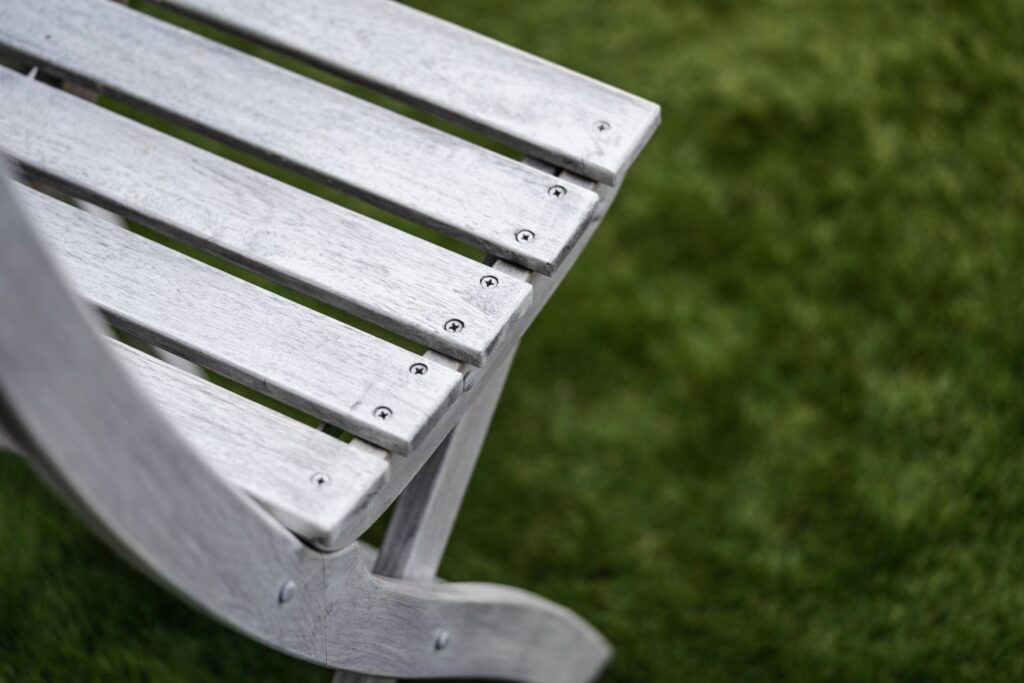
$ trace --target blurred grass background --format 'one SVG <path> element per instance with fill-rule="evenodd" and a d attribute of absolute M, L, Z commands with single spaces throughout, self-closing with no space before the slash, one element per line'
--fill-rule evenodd
<path fill-rule="evenodd" d="M 995 681 L 1024 680 L 1024 288 L 1024 4 L 1016 0 L 959 1 L 639 0 L 627 3 L 473 1 L 416 5 L 659 102 L 665 119 L 591 247 L 525 339 L 442 571 L 448 579 L 494 581 L 523 586 L 573 607 L 605 632 L 619 650 L 605 681 Z M 212 623 L 144 580 L 87 533 L 15 458 L 2 458 L 0 470 L 0 681 L 328 681 L 327 672 L 280 656 Z"/>

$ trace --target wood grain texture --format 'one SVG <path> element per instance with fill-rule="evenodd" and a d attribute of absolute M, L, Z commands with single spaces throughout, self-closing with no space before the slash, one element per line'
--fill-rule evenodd
<path fill-rule="evenodd" d="M 162 3 L 269 44 L 320 66 L 488 134 L 522 151 L 602 182 L 616 185 L 654 131 L 661 117 L 658 105 L 391 0 L 293 0 L 285 4 L 274 0 L 157 0 Z"/>
<path fill-rule="evenodd" d="M 173 237 L 212 252 L 460 360 L 480 366 L 528 304 L 531 288 L 522 282 L 501 277 L 489 267 L 365 217 L 11 71 L 0 67 L 0 148 L 34 174 Z M 454 318 L 466 323 L 458 334 L 446 330 L 444 324 Z M 489 275 L 497 286 L 482 286 Z"/>
<path fill-rule="evenodd" d="M 553 272 L 585 227 L 597 201 L 593 192 L 575 188 L 561 196 L 550 194 L 551 178 L 522 164 L 289 71 L 106 0 L 6 0 L 0 4 L 0 44 L 17 55 L 126 100 L 151 108 L 179 121 L 346 190 L 376 204 L 453 235 L 484 250 L 542 272 Z M 534 238 L 525 242 L 516 239 L 522 230 L 530 230 Z"/>
<path fill-rule="evenodd" d="M 124 401 L 103 402 L 84 411 L 92 423 L 87 432 L 88 468 L 77 476 L 66 471 L 74 465 L 68 449 L 75 419 L 62 421 L 54 438 L 44 433 L 44 413 L 83 399 L 76 370 L 88 366 L 102 382 L 98 396 L 121 394 L 134 399 L 114 372 L 107 372 L 102 353 L 70 351 L 56 366 L 62 377 L 44 371 L 41 389 L 28 386 L 29 368 L 37 369 L 46 349 L 9 351 L 28 333 L 38 334 L 49 324 L 39 312 L 53 293 L 25 297 L 26 302 L 16 305 L 16 321 L 27 321 L 26 329 L 0 336 L 0 366 L 11 360 L 20 371 L 12 378 L 0 376 L 0 396 L 24 387 L 30 397 L 16 406 L 18 434 L 27 438 L 65 495 L 76 500 L 97 526 L 110 532 L 113 543 L 164 581 L 217 616 L 254 637 L 291 654 L 327 665 L 389 676 L 492 677 L 530 681 L 582 682 L 594 678 L 607 661 L 609 648 L 600 635 L 571 612 L 529 594 L 502 587 L 461 584 L 426 586 L 368 576 L 361 554 L 350 549 L 324 557 L 291 542 L 277 527 L 224 488 L 213 473 L 205 473 L 212 484 L 197 484 L 184 501 L 173 501 L 158 486 L 172 481 L 188 489 L 201 470 L 187 457 L 177 459 L 173 434 L 152 425 L 145 409 L 138 410 L 139 424 L 129 431 L 115 426 L 113 439 L 97 431 L 134 412 Z M 481 401 L 515 342 L 506 338 L 460 397 L 448 393 L 451 409 L 434 411 L 409 445 L 415 454 L 432 450 L 474 398 Z M 422 460 L 389 457 L 388 482 L 361 511 L 352 511 L 348 525 L 350 534 L 411 477 Z M 123 482 L 100 484 L 99 447 L 118 446 L 129 484 L 143 484 L 124 491 Z M 295 576 L 299 598 L 288 605 L 272 604 L 270 588 L 283 576 Z M 0 279 L 18 286 L 35 262 L 17 250 L 0 260 L 20 265 Z M 202 559 L 214 536 L 235 525 L 241 530 L 207 559 Z M 156 508 L 140 516 L 144 521 L 120 521 L 111 511 L 126 513 L 148 503 Z M 192 283 L 172 275 L 174 291 L 156 289 L 155 297 L 167 299 Z M 378 448 L 357 440 L 349 448 L 363 456 L 382 456 Z M 84 324 L 52 325 L 65 342 Z M 334 361 L 336 348 L 320 348 L 310 357 Z M 522 275 L 520 268 L 499 262 L 495 268 L 507 276 Z M 136 451 L 154 442 L 156 447 L 149 458 L 131 460 Z M 447 365 L 428 353 L 432 376 Z M 217 299 L 224 299 L 222 287 L 199 283 Z M 197 531 L 202 515 L 209 512 L 216 524 Z M 258 337 L 243 342 L 259 346 L 266 340 L 250 327 L 241 329 Z M 561 270 L 544 290 L 548 297 L 565 273 Z M 194 353 L 206 354 L 211 340 L 199 339 Z M 0 33 L 6 30 L 3 13 L 12 2 L 0 3 Z M 569 197 L 585 191 L 580 184 L 566 184 Z M 580 251 L 572 245 L 559 257 L 574 259 Z M 177 349 L 180 339 L 168 335 L 163 342 Z M 273 306 L 241 306 L 244 314 Z M 147 468 L 154 456 L 169 464 Z M 318 369 L 329 374 L 336 369 L 323 362 Z M 213 576 L 207 567 L 192 566 L 208 560 L 213 566 Z M 122 315 L 121 323 L 136 324 L 135 319 Z M 321 414 L 322 418 L 340 425 L 338 418 Z M 164 310 L 155 317 L 174 319 Z M 301 324 L 290 331 L 309 332 Z M 528 311 L 535 315 L 543 300 Z M 154 303 L 142 297 L 140 307 Z M 54 389 L 68 389 L 66 397 Z M 6 308 L 12 300 L 0 298 Z"/>
<path fill-rule="evenodd" d="M 421 469 L 426 448 L 437 442 L 450 428 L 443 420 L 426 438 L 422 448 L 408 458 L 390 459 L 391 473 L 386 487 L 373 502 L 374 506 L 386 505 L 399 491 L 412 489 L 416 484 L 407 486 L 407 482 L 423 477 L 422 487 L 427 490 L 439 481 L 437 477 L 440 467 Z M 579 676 L 579 680 L 590 680 L 598 675 L 611 655 L 610 646 L 601 639 L 603 652 L 599 663 L 590 668 L 580 661 L 582 651 L 588 650 L 537 631 L 532 633 L 531 644 L 543 647 L 554 645 L 559 654 L 554 656 L 566 667 L 565 676 Z M 475 403 L 484 400 L 485 394 L 492 391 L 491 382 L 499 378 L 503 365 L 500 359 L 513 352 L 516 347 L 514 341 L 506 341 L 487 366 L 467 375 L 467 391 L 458 399 L 449 416 L 459 415 L 462 408 L 467 416 Z M 499 260 L 492 265 L 509 277 L 532 281 L 538 291 L 527 314 L 519 324 L 519 329 L 523 331 L 538 314 L 564 278 L 569 269 L 562 270 L 551 278 L 527 271 L 513 264 Z M 567 257 L 567 264 L 574 264 L 586 245 L 596 232 L 604 215 L 616 196 L 619 187 L 603 187 L 598 190 L 602 199 L 597 212 L 581 240 Z M 375 680 L 384 682 L 390 679 L 365 667 L 359 668 L 360 661 L 356 658 L 343 660 L 337 664 L 340 669 L 334 677 L 334 683 L 368 683 Z M 539 170 L 562 178 L 565 182 L 594 188 L 593 182 L 568 172 L 563 172 L 543 162 L 527 158 L 526 163 Z M 415 545 L 415 533 L 407 539 L 396 539 L 402 564 L 414 559 L 415 553 L 403 552 Z M 424 548 L 432 546 L 428 534 L 423 536 Z M 421 503 L 429 500 L 429 496 L 418 496 Z M 378 555 L 378 561 L 383 565 L 387 560 Z M 367 643 L 367 656 L 372 650 Z M 393 628 L 402 628 L 399 623 Z"/>
<path fill-rule="evenodd" d="M 113 342 L 119 359 L 178 430 L 196 453 L 212 466 L 217 473 L 249 494 L 292 532 L 312 543 L 335 543 L 345 546 L 357 539 L 345 535 L 349 517 L 357 512 L 379 488 L 387 470 L 385 461 L 211 383 L 198 378 L 118 342 Z"/>
<path fill-rule="evenodd" d="M 81 293 L 104 311 L 113 324 L 142 339 L 158 345 L 370 441 L 404 454 L 413 449 L 461 390 L 462 375 L 435 364 L 422 376 L 409 371 L 422 358 L 86 213 L 23 187 L 19 196 Z M 390 409 L 385 420 L 374 415 L 379 406 Z"/>
<path fill-rule="evenodd" d="M 564 267 L 550 276 L 535 272 L 526 271 L 517 265 L 498 259 L 491 265 L 494 269 L 502 273 L 507 279 L 518 278 L 530 284 L 533 289 L 533 298 L 527 312 L 516 322 L 516 331 L 508 336 L 502 348 L 493 355 L 492 362 L 496 363 L 509 349 L 515 347 L 517 336 L 525 333 L 575 264 L 597 231 L 602 221 L 616 198 L 621 186 L 598 185 L 590 180 L 567 171 L 561 171 L 535 160 L 527 161 L 536 168 L 547 170 L 567 185 L 594 189 L 599 194 L 600 200 L 591 222 L 578 242 L 566 257 Z M 465 386 L 468 390 L 481 378 L 487 377 L 489 373 L 483 368 L 462 368 L 466 371 Z"/>
<path fill-rule="evenodd" d="M 516 347 L 516 339 L 507 339 L 486 365 L 478 370 L 467 368 L 450 361 L 448 367 L 465 372 L 464 391 L 429 432 L 414 453 L 402 458 L 389 457 L 390 470 L 387 482 L 368 508 L 362 524 L 365 530 L 398 497 L 461 417 L 479 397 L 491 377 L 501 366 L 501 360 Z M 565 277 L 565 270 L 551 278 L 527 271 L 503 261 L 496 261 L 492 267 L 510 276 L 529 279 L 536 290 L 529 309 L 517 324 L 518 333 L 522 334 L 539 313 Z M 566 263 L 576 263 L 585 246 L 598 230 L 601 221 L 619 189 L 602 185 L 599 189 L 602 201 L 583 237 L 570 254 Z M 592 181 L 564 172 L 560 175 L 568 183 L 584 183 L 593 187 Z M 553 174 L 560 172 L 544 163 L 528 159 L 527 163 L 540 170 Z M 446 361 L 429 351 L 425 357 L 436 364 Z"/>
<path fill-rule="evenodd" d="M 112 356 L 91 315 L 72 297 L 63 277 L 15 205 L 12 193 L 0 176 L 0 364 L 0 420 L 27 452 L 27 461 L 81 517 L 118 551 L 157 581 L 241 632 L 307 659 L 324 660 L 322 571 L 309 572 L 302 543 L 226 482 L 193 453 Z M 319 582 L 321 598 L 305 594 L 284 606 L 277 600 L 281 583 L 291 577 L 302 587 L 313 577 Z"/>
<path fill-rule="evenodd" d="M 478 369 L 467 368 L 453 361 L 447 361 L 447 367 L 464 372 L 464 391 L 424 438 L 419 447 L 407 457 L 396 458 L 390 456 L 383 450 L 377 450 L 381 455 L 388 458 L 390 471 L 386 484 L 368 507 L 361 526 L 364 530 L 385 511 L 404 490 L 424 465 L 429 457 L 486 388 L 489 380 L 502 366 L 502 360 L 517 347 L 516 338 L 509 338 L 493 355 L 486 365 Z M 564 278 L 567 271 L 563 270 L 551 278 L 527 271 L 512 264 L 498 260 L 492 266 L 507 276 L 530 280 L 535 289 L 534 297 L 527 312 L 517 323 L 517 334 L 522 335 L 542 309 Z M 602 218 L 617 194 L 618 188 L 601 186 L 599 190 L 602 201 L 583 237 L 568 256 L 567 263 L 576 263 L 585 246 L 598 230 Z M 564 182 L 581 183 L 594 188 L 594 182 L 563 171 Z M 528 163 L 538 169 L 553 175 L 560 172 L 546 163 L 528 159 Z M 425 357 L 434 363 L 446 363 L 445 359 L 429 351 Z M 375 449 L 371 444 L 361 444 L 365 448 Z"/>
<path fill-rule="evenodd" d="M 504 358 L 479 395 L 429 461 L 406 488 L 395 506 L 374 570 L 379 575 L 416 581 L 432 581 L 436 576 L 459 511 L 514 359 L 514 351 Z"/>
<path fill-rule="evenodd" d="M 508 355 L 455 427 L 405 489 L 395 505 L 382 546 L 375 554 L 373 574 L 411 581 L 426 582 L 434 581 L 497 405 L 514 358 L 513 353 Z M 365 675 L 345 670 L 336 672 L 331 683 L 392 683 L 394 679 Z"/>
<path fill-rule="evenodd" d="M 595 629 L 570 610 L 530 593 L 513 588 L 490 584 L 450 583 L 426 584 L 359 574 L 342 564 L 340 581 L 329 570 L 326 574 L 326 663 L 334 668 L 381 676 L 403 678 L 491 678 L 539 683 L 583 683 L 594 680 L 610 659 L 608 643 Z M 361 570 L 366 571 L 360 558 L 354 558 Z"/>
<path fill-rule="evenodd" d="M 370 576 L 356 544 L 335 555 L 321 555 L 304 546 L 233 489 L 191 451 L 113 358 L 37 240 L 14 208 L 10 191 L 0 186 L 0 332 L 0 417 L 31 454 L 29 462 L 113 547 L 155 579 L 216 618 L 255 639 L 294 656 L 335 668 L 344 666 L 382 675 L 479 677 L 574 683 L 591 679 L 607 660 L 608 646 L 593 628 L 571 612 L 531 594 L 506 588 L 473 584 L 411 585 Z M 446 648 L 433 647 L 439 626 L 450 634 Z"/>

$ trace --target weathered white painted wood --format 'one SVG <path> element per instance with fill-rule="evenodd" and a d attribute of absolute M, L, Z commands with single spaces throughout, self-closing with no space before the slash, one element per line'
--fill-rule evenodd
<path fill-rule="evenodd" d="M 297 169 L 420 222 L 447 232 L 486 251 L 543 272 L 553 272 L 584 228 L 597 200 L 588 190 L 551 191 L 551 178 L 522 164 L 289 71 L 106 0 L 6 0 L 0 4 L 0 42 L 21 56 L 120 97 L 155 109 L 182 122 Z"/>
<path fill-rule="evenodd" d="M 335 668 L 399 678 L 491 678 L 539 683 L 581 683 L 594 680 L 609 660 L 610 648 L 602 636 L 571 611 L 527 592 L 491 584 L 432 583 L 426 584 L 374 576 L 368 581 L 349 574 L 342 583 L 327 573 L 327 664 Z"/>
<path fill-rule="evenodd" d="M 421 582 L 435 580 L 444 553 L 514 358 L 514 351 L 508 355 L 449 435 L 405 489 L 395 505 L 382 546 L 376 554 L 372 572 L 380 576 Z M 337 671 L 331 683 L 386 683 L 394 679 L 363 675 L 348 671 Z"/>
<path fill-rule="evenodd" d="M 507 279 L 518 278 L 527 282 L 533 287 L 533 299 L 529 308 L 516 324 L 516 331 L 510 335 L 505 344 L 506 348 L 513 347 L 516 338 L 526 331 L 543 309 L 546 304 L 582 254 L 586 246 L 596 233 L 600 224 L 614 200 L 621 186 L 598 186 L 592 181 L 567 171 L 561 171 L 548 167 L 551 173 L 558 173 L 558 179 L 568 185 L 595 189 L 600 197 L 600 201 L 590 224 L 579 241 L 567 256 L 563 268 L 550 276 L 528 271 L 506 261 L 496 260 L 491 267 L 505 275 Z M 466 368 L 467 372 L 464 385 L 469 389 L 481 378 L 488 375 L 481 370 Z M 529 160 L 536 168 L 544 168 L 544 164 Z M 499 350 L 494 356 L 495 360 L 501 357 L 504 352 Z"/>
<path fill-rule="evenodd" d="M 462 375 L 435 364 L 424 375 L 411 372 L 412 365 L 425 362 L 418 356 L 62 203 L 23 187 L 20 197 L 82 294 L 104 310 L 115 326 L 296 407 L 370 441 L 405 454 L 411 450 L 461 391 Z"/>
<path fill-rule="evenodd" d="M 487 434 L 514 358 L 514 350 L 504 358 L 479 395 L 429 461 L 403 492 L 394 509 L 374 570 L 377 575 L 417 581 L 431 580 L 436 576 L 463 499 Z"/>
<path fill-rule="evenodd" d="M 502 367 L 501 360 L 517 346 L 514 341 L 507 340 L 503 346 L 497 350 L 488 364 L 476 371 L 471 369 L 465 377 L 465 390 L 441 419 L 429 432 L 416 450 L 407 457 L 389 457 L 390 472 L 385 485 L 366 510 L 361 525 L 363 532 L 384 512 L 405 489 L 456 424 L 458 420 L 477 400 L 493 374 Z M 539 287 L 528 312 L 517 325 L 518 333 L 522 334 L 560 284 L 564 276 L 547 279 L 499 260 L 493 266 L 510 277 L 529 278 L 536 280 L 535 287 Z M 581 253 L 585 244 L 594 236 L 605 213 L 602 209 L 588 228 L 581 243 L 575 247 L 569 258 L 573 264 Z M 606 208 L 617 192 L 616 188 L 601 187 L 603 199 L 602 206 Z M 359 446 L 388 457 L 387 452 L 362 442 Z M 441 363 L 443 359 L 428 351 L 425 357 L 435 363 Z M 591 182 L 571 175 L 566 175 L 566 182 Z M 447 366 L 456 369 L 460 367 L 457 363 L 452 362 Z M 546 165 L 530 161 L 540 169 Z M 548 167 L 553 174 L 555 169 Z"/>
<path fill-rule="evenodd" d="M 357 545 L 331 556 L 310 550 L 227 484 L 192 452 L 114 359 L 14 206 L 10 191 L 0 186 L 0 319 L 0 394 L 4 424 L 30 452 L 29 463 L 109 543 L 139 568 L 207 613 L 255 639 L 297 657 L 335 668 L 345 666 L 383 675 L 469 676 L 574 683 L 590 679 L 608 658 L 608 646 L 592 628 L 571 612 L 524 592 L 494 586 L 447 584 L 428 587 L 402 584 L 369 575 Z M 448 631 L 447 648 L 433 649 L 438 625 Z"/>
<path fill-rule="evenodd" d="M 250 636 L 294 651 L 297 656 L 323 661 L 324 649 L 318 626 L 307 615 L 310 605 L 302 598 L 282 607 L 277 598 L 282 582 L 290 576 L 301 585 L 307 577 L 303 572 L 304 545 L 252 502 L 232 489 L 193 453 L 124 372 L 90 322 L 91 317 L 70 295 L 64 280 L 17 209 L 6 182 L 0 177 L 0 360 L 0 418 L 25 449 L 28 461 L 52 487 L 118 550 L 160 582 Z M 315 577 L 322 587 L 322 567 Z"/>
<path fill-rule="evenodd" d="M 479 366 L 529 303 L 530 287 L 522 282 L 500 277 L 489 267 L 348 210 L 69 95 L 0 67 L 0 147 L 31 171 L 162 232 L 229 259 L 450 356 Z M 458 333 L 445 328 L 452 319 L 465 323 Z"/>
<path fill-rule="evenodd" d="M 381 485 L 388 467 L 383 459 L 354 448 L 343 442 L 122 344 L 114 342 L 118 356 L 157 405 L 179 430 L 194 451 L 209 463 L 217 473 L 252 496 L 293 533 L 313 543 L 347 545 L 356 539 L 345 536 L 349 518 L 359 510 Z"/>
<path fill-rule="evenodd" d="M 616 184 L 654 131 L 661 117 L 658 105 L 401 4 L 387 0 L 294 0 L 284 3 L 273 0 L 157 0 L 275 46 L 325 68 L 482 131 L 525 152 L 603 182 Z"/>
<path fill-rule="evenodd" d="M 427 512 L 432 498 L 422 492 L 445 486 L 438 463 L 429 462 L 419 470 L 423 451 L 407 458 L 391 460 L 389 484 L 374 501 L 375 506 L 384 506 L 404 488 L 396 513 L 404 527 L 389 526 L 388 535 L 394 537 L 392 546 L 398 571 L 407 567 L 416 570 L 417 563 L 436 557 L 439 563 L 443 547 L 432 529 L 443 529 L 442 525 L 433 526 L 428 522 L 418 533 L 404 534 L 401 529 L 417 526 L 411 508 L 418 507 Z M 451 414 L 459 414 L 460 402 L 470 406 L 463 416 L 463 420 L 475 411 L 477 405 L 484 402 L 486 394 L 494 391 L 490 384 L 500 376 L 504 363 L 509 362 L 516 346 L 512 341 L 506 341 L 505 347 L 499 350 L 489 366 L 469 373 L 466 378 L 467 390 L 457 402 Z M 562 269 L 553 278 L 533 273 L 500 259 L 493 267 L 509 277 L 530 281 L 538 291 L 527 314 L 517 327 L 522 332 L 535 318 L 562 281 L 569 269 Z M 618 187 L 603 187 L 598 190 L 602 200 L 583 237 L 567 257 L 567 266 L 576 262 L 585 246 L 596 232 L 603 217 L 618 191 Z M 362 675 L 351 670 L 352 664 L 343 664 L 343 670 L 336 672 L 332 683 L 387 683 L 388 677 Z M 560 176 L 565 182 L 593 188 L 593 182 L 533 159 L 526 159 L 525 163 L 544 172 Z M 424 448 L 430 446 L 448 427 L 443 422 L 424 440 Z M 444 520 L 450 513 L 453 519 L 458 509 L 449 509 L 443 503 L 438 506 L 437 520 Z M 405 514 L 399 512 L 406 495 L 412 493 L 414 498 Z M 381 552 L 374 566 L 384 568 L 389 559 Z M 462 476 L 468 477 L 472 468 L 459 469 Z M 574 657 L 566 650 L 566 657 Z M 509 357 L 499 361 L 508 352 Z M 415 493 L 419 488 L 421 496 Z"/>
<path fill-rule="evenodd" d="M 156 347 L 140 342 L 140 344 L 145 344 L 146 348 L 141 350 L 160 359 L 173 366 L 198 377 L 205 377 L 205 371 L 197 365 L 160 347 Z M 126 221 L 119 215 L 99 206 L 83 200 L 73 200 L 74 205 L 95 216 L 121 227 L 127 227 Z M 2 76 L 2 69 L 0 69 L 0 76 Z M 122 2 L 125 0 L 112 0 Z"/>
<path fill-rule="evenodd" d="M 386 485 L 373 500 L 367 510 L 363 523 L 364 531 L 396 499 L 455 425 L 459 417 L 465 413 L 487 385 L 488 378 L 501 366 L 501 359 L 515 347 L 515 339 L 509 339 L 494 353 L 488 364 L 478 370 L 470 370 L 465 377 L 465 391 L 423 440 L 420 447 L 407 458 L 389 458 L 390 471 Z M 506 262 L 498 261 L 493 266 L 511 277 L 529 277 L 533 282 L 535 293 L 530 308 L 517 324 L 518 334 L 522 334 L 539 313 L 564 277 L 565 270 L 561 270 L 555 277 L 549 278 L 525 271 Z M 617 188 L 602 186 L 600 190 L 602 202 L 584 236 L 568 257 L 567 263 L 575 263 L 582 252 L 585 245 L 595 234 L 609 204 L 613 201 Z M 592 183 L 592 182 L 567 173 L 561 173 L 567 183 Z M 531 160 L 526 160 L 536 167 L 555 173 L 553 167 Z M 434 362 L 439 362 L 431 352 L 425 355 Z M 453 363 L 452 368 L 460 367 Z"/>
<path fill-rule="evenodd" d="M 458 479 L 465 477 L 467 483 L 475 463 L 453 467 L 455 474 L 448 484 L 439 474 L 443 460 L 431 461 L 417 471 L 419 457 L 414 453 L 410 458 L 392 462 L 391 485 L 376 499 L 376 505 L 386 505 L 397 491 L 403 492 L 388 532 L 392 540 L 393 561 L 381 554 L 376 555 L 382 572 L 397 575 L 407 567 L 415 571 L 420 567 L 439 566 L 450 527 L 445 532 L 445 521 L 449 516 L 453 525 L 459 505 L 447 506 L 437 498 L 438 505 L 434 512 L 435 523 L 417 521 L 413 510 L 418 507 L 426 513 L 434 499 L 428 494 L 458 483 Z M 500 387 L 511 363 L 516 345 L 510 345 L 509 356 L 500 363 L 496 361 L 490 373 L 487 369 L 467 376 L 467 390 L 462 399 L 469 407 L 461 420 L 466 421 L 471 414 L 487 410 L 480 404 L 486 404 L 488 394 L 496 401 L 500 394 Z M 498 261 L 493 266 L 511 278 L 541 282 L 543 299 L 533 303 L 528 320 L 532 322 L 564 277 L 546 278 L 504 261 Z M 596 231 L 607 209 L 613 201 L 618 188 L 601 188 L 602 201 L 584 237 L 568 257 L 573 264 Z M 388 679 L 342 670 L 335 673 L 332 683 L 385 683 Z M 566 181 L 593 187 L 592 182 L 569 173 L 563 173 L 546 163 L 528 157 L 523 162 L 552 175 L 562 173 Z M 441 443 L 435 456 L 443 455 L 446 443 Z M 451 433 L 457 436 L 462 425 L 461 421 Z M 421 581 L 429 575 L 425 571 L 419 575 Z M 399 528 L 393 520 L 404 520 Z M 407 503 L 405 496 L 410 494 L 413 500 Z M 482 438 L 487 434 L 485 429 L 477 438 Z M 406 529 L 417 529 L 411 533 L 405 533 Z M 429 436 L 425 444 L 433 443 Z"/>
<path fill-rule="evenodd" d="M 607 644 L 574 615 L 528 595 L 506 589 L 474 586 L 452 586 L 448 592 L 367 577 L 364 564 L 349 552 L 321 559 L 301 549 L 291 559 L 303 556 L 297 571 L 302 617 L 284 619 L 261 607 L 240 620 L 249 633 L 289 652 L 332 666 L 343 666 L 380 674 L 411 676 L 491 676 L 536 681 L 573 681 L 589 679 L 600 669 L 607 656 Z M 259 530 L 249 536 L 258 540 L 244 549 L 271 547 L 271 562 L 256 561 L 261 568 L 282 566 L 282 553 L 275 539 L 262 538 Z M 420 445 L 422 451 L 445 431 L 445 424 L 457 410 L 450 411 L 427 432 Z M 412 458 L 394 468 L 402 460 L 391 458 L 396 482 L 414 472 Z M 495 370 L 493 362 L 477 374 L 479 396 L 489 385 L 486 377 Z M 243 589 L 229 595 L 232 601 L 266 582 L 243 579 Z M 215 614 L 233 609 L 216 604 Z M 467 392 L 454 408 L 470 401 Z M 326 582 L 326 595 L 316 595 Z M 522 273 L 510 267 L 506 274 Z M 358 441 L 352 449 L 364 449 Z M 509 341 L 501 346 L 507 354 Z M 368 454 L 377 451 L 366 445 Z M 203 585 L 202 597 L 209 595 Z"/>

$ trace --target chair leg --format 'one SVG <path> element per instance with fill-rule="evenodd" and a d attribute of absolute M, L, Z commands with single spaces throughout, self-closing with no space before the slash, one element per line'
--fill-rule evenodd
<path fill-rule="evenodd" d="M 514 348 L 501 363 L 478 398 L 398 500 L 373 572 L 378 575 L 410 580 L 429 581 L 435 578 L 470 480 L 486 437 L 515 355 Z"/>
<path fill-rule="evenodd" d="M 397 502 L 383 543 L 374 566 L 374 574 L 413 581 L 430 581 L 435 578 L 458 513 L 515 356 L 514 348 L 501 363 L 479 397 L 405 490 Z M 386 683 L 386 679 L 344 671 L 337 671 L 332 683 Z"/>
<path fill-rule="evenodd" d="M 446 484 L 445 470 L 458 464 L 445 466 L 445 460 L 458 462 L 457 458 L 446 455 L 447 441 L 423 468 L 399 500 L 374 572 L 396 577 L 416 577 L 422 580 L 430 579 L 437 569 L 476 457 L 479 450 L 478 444 L 470 460 L 461 489 L 453 481 L 449 484 L 458 491 L 457 502 L 449 512 L 451 518 L 445 523 L 445 513 L 432 512 L 431 503 L 437 506 L 440 501 L 434 493 Z M 590 181 L 567 172 L 562 172 L 546 163 L 527 158 L 523 162 L 598 192 L 601 201 L 591 223 L 558 275 L 551 277 L 535 276 L 511 264 L 500 262 L 495 266 L 515 277 L 527 279 L 534 287 L 534 297 L 538 311 L 553 292 L 597 228 L 618 192 L 618 187 L 596 186 Z M 484 396 L 478 401 L 480 413 L 486 414 L 481 442 L 509 368 L 504 366 L 495 376 L 497 388 L 487 387 L 484 391 L 497 393 L 490 399 L 493 403 L 488 410 Z M 386 683 L 387 680 L 338 670 L 332 683 Z M 465 432 L 470 432 L 470 412 L 462 419 L 468 423 Z M 452 431 L 454 440 L 462 426 L 462 422 Z M 426 520 L 433 517 L 436 521 L 432 523 Z"/>
<path fill-rule="evenodd" d="M 334 558 L 327 558 L 325 573 L 325 663 L 332 668 L 403 678 L 480 678 L 519 681 L 527 683 L 588 683 L 602 671 L 611 654 L 611 647 L 595 629 L 570 610 L 528 592 L 505 586 L 482 584 L 405 581 L 369 574 L 358 554 L 344 551 Z M 350 675 L 339 680 L 361 680 Z"/>

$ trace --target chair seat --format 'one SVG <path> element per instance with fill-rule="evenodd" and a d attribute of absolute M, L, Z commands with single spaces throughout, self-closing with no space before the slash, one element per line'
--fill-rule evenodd
<path fill-rule="evenodd" d="M 508 260 L 548 273 L 555 269 L 584 228 L 597 201 L 593 193 L 578 190 L 559 197 L 549 193 L 550 178 L 508 158 L 272 64 L 106 0 L 54 0 L 44 3 L 16 0 L 0 7 L 0 39 L 34 62 L 48 65 L 89 85 L 167 115 L 207 133 L 274 160 L 417 221 L 446 232 Z M 516 238 L 525 230 L 533 231 L 533 240 Z"/>
<path fill-rule="evenodd" d="M 354 435 L 348 443 L 116 343 L 117 354 L 213 470 L 243 489 L 298 536 L 326 549 L 349 544 L 398 493 L 473 401 L 478 385 L 510 352 L 590 238 L 602 210 L 594 183 L 619 181 L 660 120 L 656 105 L 392 2 L 377 0 L 302 0 L 293 7 L 264 0 L 168 0 L 164 3 L 468 126 L 580 176 L 530 160 L 518 161 L 155 17 L 106 0 L 8 0 L 0 4 L 0 48 L 20 60 L 308 176 L 486 252 L 485 264 L 284 183 L 11 69 L 0 66 L 0 149 L 17 162 L 26 177 L 98 205 L 172 240 L 163 244 L 24 186 L 22 200 L 79 293 L 116 327 Z M 320 309 L 192 257 L 199 251 L 224 259 L 266 278 L 270 285 L 318 300 Z"/>

